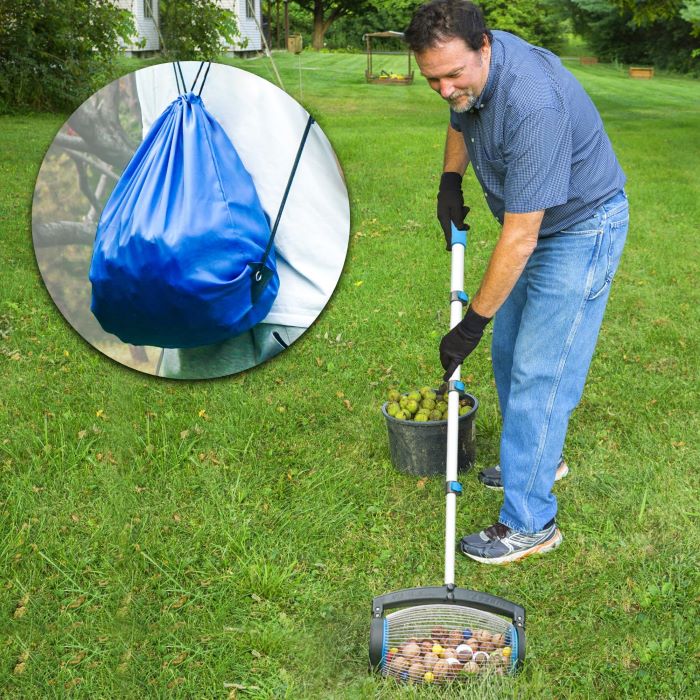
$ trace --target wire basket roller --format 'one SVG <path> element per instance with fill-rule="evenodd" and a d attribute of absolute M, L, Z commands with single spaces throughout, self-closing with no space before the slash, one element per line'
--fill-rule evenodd
<path fill-rule="evenodd" d="M 370 668 L 384 676 L 414 683 L 441 683 L 465 681 L 476 676 L 513 674 L 520 668 L 525 657 L 525 609 L 507 600 L 489 594 L 454 587 L 456 501 L 463 487 L 458 481 L 458 416 L 460 391 L 464 391 L 459 365 L 453 373 L 448 384 L 448 409 L 445 484 L 446 501 L 444 586 L 404 589 L 373 598 L 369 650 Z M 462 318 L 463 306 L 469 299 L 462 288 L 464 275 L 464 252 L 467 244 L 466 231 L 457 230 L 453 223 L 452 231 L 450 328 L 454 328 Z"/>

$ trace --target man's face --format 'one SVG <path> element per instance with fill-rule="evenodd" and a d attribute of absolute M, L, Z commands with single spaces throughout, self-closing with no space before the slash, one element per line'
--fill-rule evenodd
<path fill-rule="evenodd" d="M 476 51 L 469 48 L 461 38 L 452 38 L 414 55 L 422 75 L 427 79 L 431 88 L 441 95 L 455 112 L 465 112 L 473 107 L 487 82 L 491 49 L 487 41 L 481 49 Z"/>

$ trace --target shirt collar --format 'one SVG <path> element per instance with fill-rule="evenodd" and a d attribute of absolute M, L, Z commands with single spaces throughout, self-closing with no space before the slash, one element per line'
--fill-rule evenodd
<path fill-rule="evenodd" d="M 477 112 L 486 107 L 493 94 L 503 63 L 503 47 L 500 41 L 494 37 L 491 44 L 491 51 L 489 68 L 489 72 L 486 84 L 476 103 L 469 112 L 473 113 Z"/>

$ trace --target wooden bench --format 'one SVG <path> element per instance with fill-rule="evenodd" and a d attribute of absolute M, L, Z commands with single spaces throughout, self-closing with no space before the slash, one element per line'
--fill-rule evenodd
<path fill-rule="evenodd" d="M 654 76 L 654 67 L 629 67 L 629 77 L 637 79 L 652 79 Z"/>

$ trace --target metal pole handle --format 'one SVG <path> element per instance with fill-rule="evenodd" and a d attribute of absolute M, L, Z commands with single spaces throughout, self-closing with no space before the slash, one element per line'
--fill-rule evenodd
<path fill-rule="evenodd" d="M 464 280 L 464 262 L 467 239 L 466 231 L 459 231 L 452 222 L 451 227 L 452 238 L 451 253 L 451 285 L 450 330 L 462 320 L 464 303 L 467 298 L 463 290 Z M 460 380 L 461 366 L 458 366 L 450 378 L 448 397 L 446 476 L 447 486 L 458 481 L 458 443 L 459 393 L 464 387 Z M 448 487 L 446 497 L 445 564 L 445 586 L 454 585 L 455 554 L 456 504 L 457 493 Z"/>

